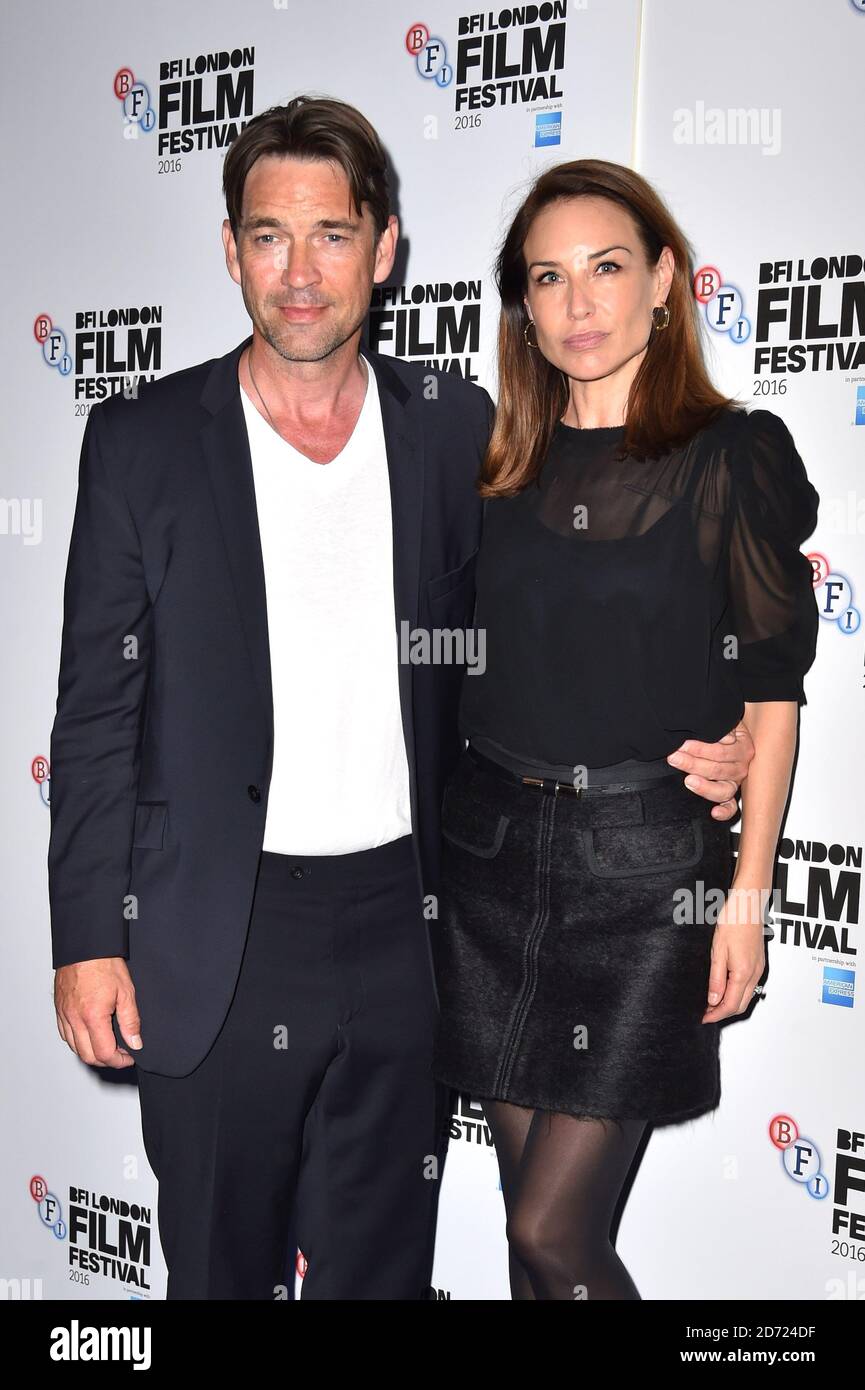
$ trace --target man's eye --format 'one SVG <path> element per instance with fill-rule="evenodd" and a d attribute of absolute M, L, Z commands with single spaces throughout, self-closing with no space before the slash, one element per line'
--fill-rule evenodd
<path fill-rule="evenodd" d="M 330 233 L 325 235 L 329 238 L 333 238 L 338 241 L 344 241 L 347 239 L 345 237 L 339 234 L 334 233 Z"/>
<path fill-rule="evenodd" d="M 266 240 L 273 237 L 273 234 L 261 234 L 255 237 L 255 242 L 262 242 Z"/>

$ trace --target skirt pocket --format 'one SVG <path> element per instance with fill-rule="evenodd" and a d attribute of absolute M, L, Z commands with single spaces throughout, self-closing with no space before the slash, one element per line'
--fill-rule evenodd
<path fill-rule="evenodd" d="M 501 849 L 510 823 L 510 818 L 499 813 L 497 808 L 463 788 L 461 782 L 453 781 L 448 784 L 444 796 L 442 810 L 441 831 L 444 838 L 452 844 L 481 859 L 494 859 Z"/>
<path fill-rule="evenodd" d="M 587 828 L 581 831 L 586 863 L 589 872 L 598 878 L 613 879 L 675 873 L 692 868 L 700 862 L 704 853 L 703 819 L 698 816 L 666 824 Z"/>

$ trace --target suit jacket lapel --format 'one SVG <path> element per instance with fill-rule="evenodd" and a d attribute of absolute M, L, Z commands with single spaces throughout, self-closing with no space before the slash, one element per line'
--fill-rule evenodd
<path fill-rule="evenodd" d="M 202 391 L 201 402 L 211 417 L 202 429 L 201 440 L 227 558 L 237 600 L 240 620 L 249 654 L 252 671 L 268 730 L 270 757 L 272 753 L 273 729 L 272 690 L 264 572 L 251 459 L 237 371 L 239 357 L 251 339 L 251 335 L 229 353 L 215 362 Z"/>
<path fill-rule="evenodd" d="M 363 354 L 374 368 L 379 391 L 390 483 L 393 539 L 393 564 L 398 673 L 402 722 L 409 770 L 413 824 L 417 831 L 417 795 L 412 683 L 414 665 L 399 660 L 400 622 L 409 622 L 410 630 L 417 627 L 424 487 L 424 445 L 417 412 L 410 409 L 412 393 L 391 365 L 386 355 L 364 349 Z"/>
<path fill-rule="evenodd" d="M 268 732 L 271 758 L 273 745 L 273 702 L 264 569 L 250 451 L 237 371 L 240 355 L 252 339 L 251 335 L 212 365 L 200 401 L 211 417 L 201 431 L 201 441 L 252 670 Z M 395 643 L 403 729 L 409 766 L 413 816 L 417 807 L 412 700 L 412 664 L 398 662 L 400 622 L 407 621 L 412 629 L 417 625 L 424 477 L 424 448 L 416 413 L 408 409 L 412 394 L 383 354 L 362 350 L 375 372 L 381 408 L 390 484 L 393 540 Z"/>

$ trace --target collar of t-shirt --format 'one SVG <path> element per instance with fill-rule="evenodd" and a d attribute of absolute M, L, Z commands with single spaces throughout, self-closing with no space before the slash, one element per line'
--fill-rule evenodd
<path fill-rule="evenodd" d="M 282 452 L 291 463 L 296 474 L 309 481 L 310 485 L 324 488 L 339 485 L 355 472 L 374 444 L 377 426 L 380 430 L 380 413 L 377 420 L 378 390 L 374 370 L 366 357 L 367 387 L 361 409 L 353 430 L 342 449 L 329 463 L 323 465 L 311 459 L 285 440 L 264 417 L 241 386 L 241 397 L 250 438 L 258 446 Z"/>

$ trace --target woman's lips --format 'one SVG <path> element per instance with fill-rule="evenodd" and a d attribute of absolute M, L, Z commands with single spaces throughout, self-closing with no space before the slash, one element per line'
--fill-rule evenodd
<path fill-rule="evenodd" d="M 608 334 L 601 332 L 596 332 L 573 336 L 565 340 L 565 346 L 574 349 L 587 349 L 597 345 L 605 339 Z"/>

